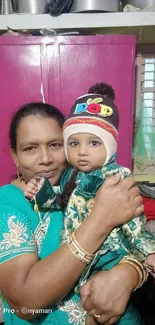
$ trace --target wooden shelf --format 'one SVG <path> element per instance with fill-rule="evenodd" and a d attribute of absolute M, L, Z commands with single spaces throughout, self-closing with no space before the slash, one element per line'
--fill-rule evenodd
<path fill-rule="evenodd" d="M 7 26 L 13 29 L 17 30 L 26 29 L 32 31 L 37 31 L 41 29 L 47 29 L 49 28 L 57 31 L 58 32 L 76 30 L 81 31 L 87 34 L 103 34 L 108 33 L 133 34 L 137 34 L 137 42 L 152 43 L 155 41 L 155 12 L 120 12 L 116 13 L 87 13 L 79 14 L 75 13 L 63 14 L 58 17 L 53 17 L 47 14 L 41 14 L 35 15 L 31 14 L 22 14 L 0 15 L 0 30 L 3 31 L 7 30 Z"/>

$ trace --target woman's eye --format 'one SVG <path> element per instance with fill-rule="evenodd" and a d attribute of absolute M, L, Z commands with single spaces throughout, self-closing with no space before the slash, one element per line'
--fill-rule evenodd
<path fill-rule="evenodd" d="M 36 147 L 32 146 L 25 148 L 24 151 L 32 151 L 36 149 Z"/>
<path fill-rule="evenodd" d="M 50 148 L 55 149 L 59 149 L 61 146 L 62 148 L 62 144 L 58 143 L 52 143 L 48 146 L 50 146 Z"/>

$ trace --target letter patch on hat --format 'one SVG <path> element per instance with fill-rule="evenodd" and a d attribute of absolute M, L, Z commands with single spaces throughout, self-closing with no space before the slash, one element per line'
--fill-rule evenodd
<path fill-rule="evenodd" d="M 77 104 L 76 107 L 74 114 L 79 114 L 87 110 L 88 106 L 88 104 L 86 103 L 79 103 L 81 104 Z"/>
<path fill-rule="evenodd" d="M 100 107 L 101 105 L 101 110 L 99 114 L 102 116 L 106 116 L 104 117 L 109 116 L 111 116 L 113 114 L 113 110 L 110 106 L 102 105 L 101 103 Z"/>
<path fill-rule="evenodd" d="M 77 104 L 75 110 L 74 114 L 80 114 L 84 112 L 87 112 L 91 114 L 98 114 L 105 117 L 107 116 L 111 116 L 113 113 L 113 109 L 109 106 L 108 106 L 101 104 L 102 102 L 102 98 L 96 98 L 92 100 L 90 97 L 87 101 L 87 103 L 81 103 Z"/>

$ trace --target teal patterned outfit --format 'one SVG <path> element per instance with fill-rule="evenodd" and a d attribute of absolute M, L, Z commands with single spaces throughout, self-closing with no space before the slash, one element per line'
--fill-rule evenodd
<path fill-rule="evenodd" d="M 42 230 L 39 220 L 38 214 L 35 212 L 31 203 L 25 199 L 22 191 L 14 185 L 10 184 L 0 188 L 0 263 L 3 263 L 20 255 L 27 253 L 37 253 L 40 259 L 43 259 L 51 254 L 60 247 L 60 236 L 63 226 L 63 213 L 60 211 L 49 211 L 49 209 L 43 208 L 41 210 L 42 221 L 44 232 Z M 49 308 L 43 312 L 38 310 L 38 317 L 34 320 L 28 322 L 17 317 L 5 301 L 4 304 L 4 319 L 5 325 L 26 325 L 30 324 L 49 325 L 85 325 L 86 313 L 81 307 L 79 294 L 78 295 L 73 292 L 62 301 L 51 309 Z"/>
<path fill-rule="evenodd" d="M 102 270 L 108 270 L 118 263 L 124 256 L 131 255 L 139 261 L 143 261 L 150 254 L 155 252 L 155 236 L 145 227 L 146 223 L 146 219 L 144 214 L 141 215 L 128 223 L 114 229 L 107 238 L 96 254 L 94 259 L 90 265 L 86 269 L 83 273 L 79 281 L 79 285 L 76 287 L 75 292 L 79 293 L 79 287 L 83 285 L 90 276 Z M 105 179 L 111 175 L 120 174 L 122 179 L 128 177 L 130 174 L 130 170 L 115 163 L 115 158 L 113 157 L 109 163 L 101 168 L 88 173 L 84 173 L 79 171 L 76 177 L 76 187 L 71 195 L 65 211 L 64 223 L 64 227 L 61 233 L 61 244 L 65 242 L 70 234 L 79 227 L 80 224 L 86 219 L 92 208 L 95 196 L 98 189 L 104 182 Z M 56 194 L 58 193 L 62 193 L 65 184 L 71 177 L 75 169 L 68 168 L 64 174 L 61 181 L 60 186 L 52 186 L 46 183 L 37 195 L 38 205 L 42 200 L 42 205 L 47 207 L 51 206 L 51 209 L 59 209 L 55 202 Z M 129 303 L 125 315 L 116 323 L 119 325 L 142 325 L 143 321 L 139 317 L 138 313 L 133 308 Z"/>

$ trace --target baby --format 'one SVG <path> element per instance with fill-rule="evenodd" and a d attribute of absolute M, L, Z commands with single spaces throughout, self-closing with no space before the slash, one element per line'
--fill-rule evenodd
<path fill-rule="evenodd" d="M 119 165 L 115 161 L 117 149 L 119 118 L 118 110 L 113 100 L 114 96 L 113 92 L 105 96 L 100 86 L 100 92 L 87 94 L 77 99 L 72 108 L 69 116 L 64 125 L 63 131 L 65 152 L 68 161 L 73 167 L 66 170 L 61 180 L 60 186 L 51 186 L 46 179 L 46 183 L 52 189 L 48 190 L 48 198 L 45 194 L 42 203 L 44 206 L 51 205 L 52 209 L 64 207 L 64 228 L 61 235 L 61 243 L 67 242 L 71 235 L 87 217 L 93 206 L 94 199 L 97 191 L 108 176 L 120 174 L 122 179 L 130 176 L 130 170 Z M 141 215 L 130 222 L 113 230 L 109 235 L 100 249 L 96 254 L 95 257 L 81 277 L 79 282 L 81 286 L 91 274 L 92 275 L 101 270 L 106 270 L 111 268 L 122 260 L 126 256 L 131 255 L 140 262 L 145 262 L 152 271 L 155 272 L 155 238 L 151 232 L 146 228 L 146 220 L 145 215 Z M 129 305 L 126 312 L 117 324 L 130 325 L 142 325 L 136 315 L 134 309 Z M 25 195 L 29 196 L 31 189 L 35 189 L 34 180 L 27 187 Z M 39 190 L 35 198 L 36 203 L 40 201 L 41 193 Z"/>

